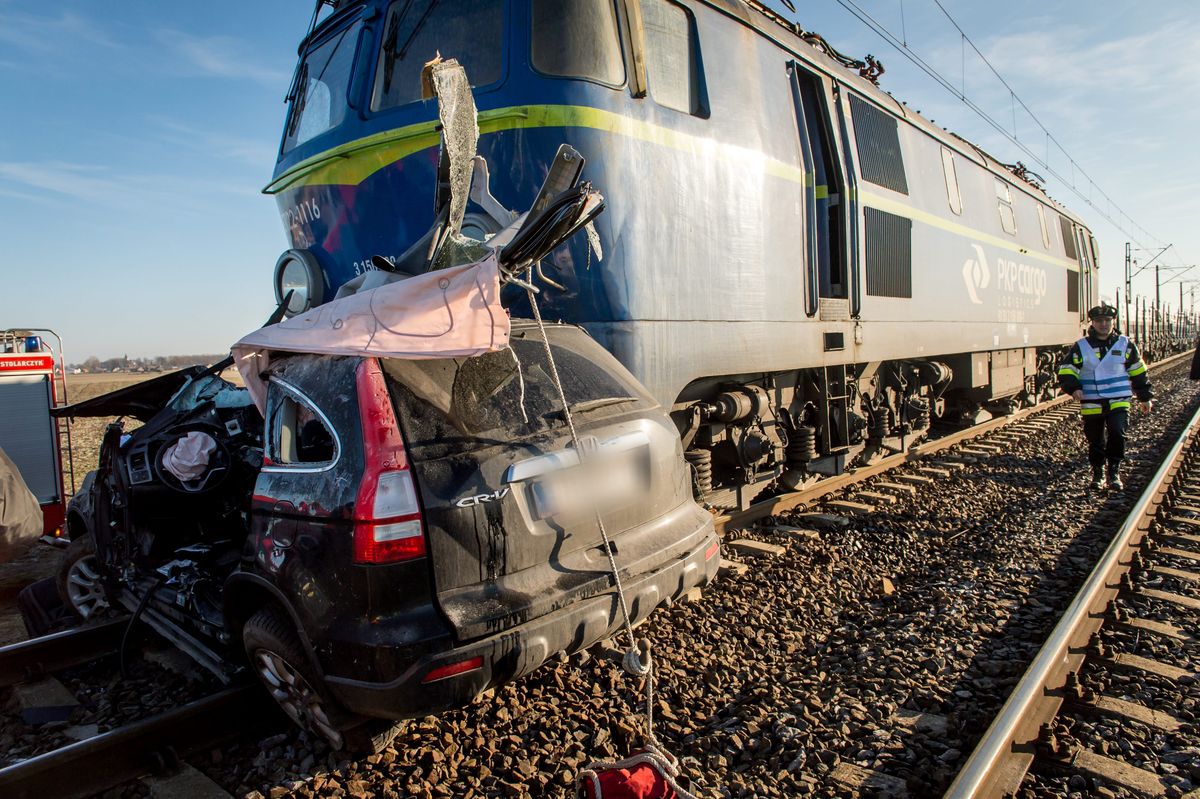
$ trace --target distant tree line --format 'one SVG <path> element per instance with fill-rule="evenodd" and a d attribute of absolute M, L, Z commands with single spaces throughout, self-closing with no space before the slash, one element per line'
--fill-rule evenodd
<path fill-rule="evenodd" d="M 206 354 L 204 355 L 180 355 L 131 358 L 124 356 L 102 360 L 94 356 L 89 357 L 81 363 L 70 365 L 70 370 L 78 369 L 87 373 L 110 372 L 137 372 L 168 371 L 196 364 L 211 364 L 223 359 L 224 355 Z"/>

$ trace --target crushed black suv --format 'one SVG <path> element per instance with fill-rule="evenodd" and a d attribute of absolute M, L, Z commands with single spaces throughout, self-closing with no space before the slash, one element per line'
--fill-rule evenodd
<path fill-rule="evenodd" d="M 602 511 L 635 623 L 662 604 L 715 577 L 719 549 L 711 516 L 695 504 L 678 434 L 665 412 L 623 367 L 578 327 L 549 324 L 546 329 L 586 459 L 576 457 L 538 327 L 514 319 L 510 349 L 463 359 L 403 360 L 321 355 L 278 355 L 271 364 L 264 421 L 245 390 L 221 379 L 219 368 L 193 367 L 63 409 L 60 416 L 128 416 L 144 424 L 127 432 L 122 419 L 108 426 L 97 469 L 68 506 L 68 534 L 73 538 L 58 578 L 63 599 L 81 617 L 114 606 L 145 622 L 224 680 L 253 670 L 292 719 L 340 746 L 367 718 L 397 720 L 462 705 L 488 688 L 529 672 L 556 653 L 577 651 L 613 634 L 622 623 L 594 506 Z"/>

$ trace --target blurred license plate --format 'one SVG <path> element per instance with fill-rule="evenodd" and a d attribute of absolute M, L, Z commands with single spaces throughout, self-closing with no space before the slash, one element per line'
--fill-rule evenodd
<path fill-rule="evenodd" d="M 640 448 L 610 457 L 587 461 L 582 465 L 551 472 L 532 483 L 533 509 L 538 519 L 553 517 L 575 517 L 595 512 L 608 513 L 626 506 L 636 501 L 648 492 L 649 482 L 645 469 L 646 451 Z"/>

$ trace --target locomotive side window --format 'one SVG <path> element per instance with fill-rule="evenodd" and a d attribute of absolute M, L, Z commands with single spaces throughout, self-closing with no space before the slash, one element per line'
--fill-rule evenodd
<path fill-rule="evenodd" d="M 957 215 L 962 215 L 962 202 L 960 189 L 957 178 L 956 167 L 953 154 L 948 148 L 942 147 L 941 151 L 943 168 L 949 206 L 953 213 Z"/>
<path fill-rule="evenodd" d="M 1080 272 L 1068 269 L 1067 274 L 1067 312 L 1079 312 L 1079 300 Z"/>
<path fill-rule="evenodd" d="M 697 44 L 690 12 L 668 0 L 641 0 L 642 15 L 646 47 L 646 64 L 650 94 L 657 103 L 687 113 L 701 113 L 703 104 L 699 100 Z"/>
<path fill-rule="evenodd" d="M 1002 229 L 1010 235 L 1016 235 L 1016 224 L 1009 185 L 1002 180 L 994 180 L 995 190 L 998 201 L 998 208 Z"/>
<path fill-rule="evenodd" d="M 1065 253 L 1068 258 L 1072 260 L 1078 260 L 1074 239 L 1073 225 L 1070 220 L 1060 215 L 1059 218 L 1064 246 Z"/>
<path fill-rule="evenodd" d="M 457 59 L 464 67 L 473 86 L 484 86 L 497 82 L 502 77 L 504 30 L 504 0 L 396 0 L 389 8 L 374 88 L 371 108 L 376 111 L 406 104 L 422 99 L 420 75 L 424 65 L 440 52 L 444 57 Z"/>
<path fill-rule="evenodd" d="M 860 169 L 863 180 L 908 195 L 908 189 L 902 153 L 899 141 L 897 119 L 864 99 L 851 94 L 850 99 Z"/>
<path fill-rule="evenodd" d="M 292 106 L 283 148 L 285 152 L 339 125 L 344 117 L 348 106 L 347 96 L 362 23 L 356 23 L 335 34 L 307 54 L 300 68 L 293 89 Z"/>
<path fill-rule="evenodd" d="M 1038 216 L 1044 248 L 1050 250 L 1051 246 L 1049 230 L 1046 221 L 1044 208 L 1041 203 L 1037 203 L 1036 208 Z"/>
<path fill-rule="evenodd" d="M 1016 235 L 1016 225 L 1015 218 L 1012 206 L 1003 202 L 999 202 L 998 207 L 1002 228 L 1007 233 L 1011 235 Z"/>
<path fill-rule="evenodd" d="M 588 79 L 612 86 L 623 85 L 625 78 L 625 67 L 619 40 L 616 11 L 613 0 L 532 0 L 532 64 L 537 71 L 547 75 Z"/>

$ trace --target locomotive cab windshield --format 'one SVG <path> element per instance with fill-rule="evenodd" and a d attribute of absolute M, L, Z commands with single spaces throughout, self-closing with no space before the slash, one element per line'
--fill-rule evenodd
<path fill-rule="evenodd" d="M 387 10 L 381 45 L 382 57 L 377 60 L 370 109 L 376 111 L 397 107 L 422 100 L 421 72 L 424 65 L 441 53 L 462 63 L 477 88 L 498 83 L 503 73 L 505 3 L 501 0 L 418 0 L 414 2 L 393 2 Z"/>
<path fill-rule="evenodd" d="M 359 20 L 347 20 L 345 25 L 316 41 L 299 66 L 289 98 L 291 107 L 282 148 L 285 153 L 337 127 L 343 120 L 349 108 L 349 85 L 362 24 Z"/>

